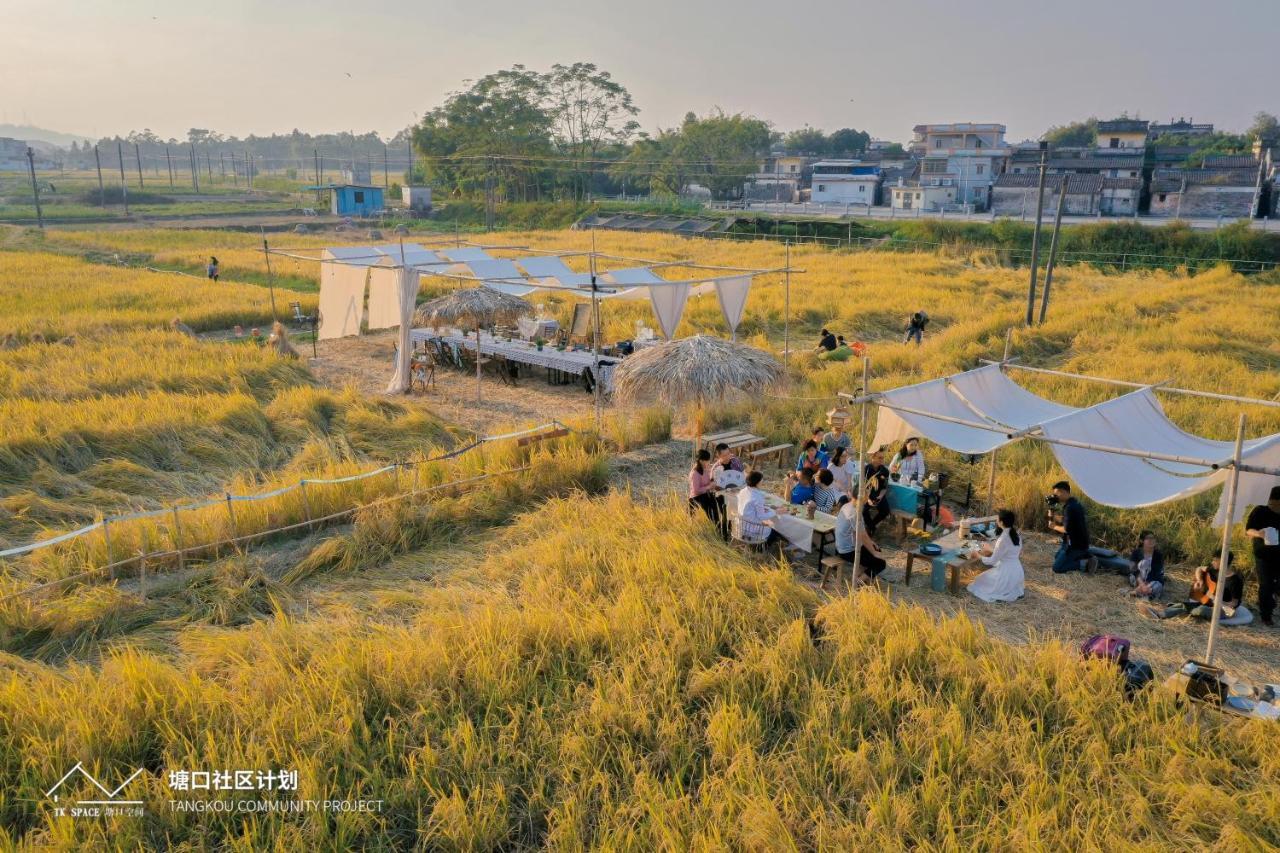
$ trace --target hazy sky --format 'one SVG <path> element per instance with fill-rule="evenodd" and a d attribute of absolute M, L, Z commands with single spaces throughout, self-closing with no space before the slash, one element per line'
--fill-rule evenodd
<path fill-rule="evenodd" d="M 1105 0 L 1016 0 L 828 2 L 617 0 L 416 0 L 296 0 L 193 2 L 182 0 L 0 0 L 0 120 L 95 136 L 148 127 L 164 137 L 183 137 L 190 126 L 240 135 L 291 130 L 396 132 L 470 78 L 517 63 L 541 70 L 555 62 L 594 61 L 632 91 L 645 130 L 675 125 L 687 110 L 749 112 L 786 131 L 807 124 L 829 130 L 849 125 L 891 140 L 907 140 L 915 123 L 970 120 L 1005 122 L 1011 141 L 1037 136 L 1049 125 L 1091 115 L 1110 117 L 1124 111 L 1160 121 L 1183 115 L 1231 129 L 1245 128 L 1256 110 L 1280 111 L 1275 59 L 1280 31 L 1280 0 Z"/>

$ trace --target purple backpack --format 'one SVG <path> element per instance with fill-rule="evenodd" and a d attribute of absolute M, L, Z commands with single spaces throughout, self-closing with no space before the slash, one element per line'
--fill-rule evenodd
<path fill-rule="evenodd" d="M 1131 644 L 1130 640 L 1115 635 L 1103 634 L 1090 636 L 1081 646 L 1081 653 L 1084 658 L 1098 658 L 1110 660 L 1122 667 L 1128 663 Z"/>

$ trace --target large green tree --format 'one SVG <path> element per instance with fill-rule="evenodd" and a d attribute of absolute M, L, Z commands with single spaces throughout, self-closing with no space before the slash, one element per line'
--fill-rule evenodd
<path fill-rule="evenodd" d="M 426 157 L 431 176 L 456 192 L 471 193 L 481 191 L 489 179 L 496 181 L 496 189 L 511 198 L 529 197 L 540 171 L 546 168 L 555 152 L 552 143 L 553 117 L 545 105 L 547 91 L 544 76 L 518 65 L 483 77 L 464 91 L 452 93 L 443 104 L 428 112 L 413 133 L 414 146 Z"/>
<path fill-rule="evenodd" d="M 640 111 L 634 105 L 627 89 L 593 64 L 580 62 L 569 65 L 556 64 L 544 78 L 545 96 L 544 105 L 552 119 L 552 128 L 557 149 L 572 160 L 571 175 L 573 192 L 576 196 L 589 194 L 593 176 L 597 171 L 597 159 L 604 150 L 625 145 L 640 127 L 634 118 Z"/>
<path fill-rule="evenodd" d="M 1055 147 L 1088 147 L 1096 144 L 1098 120 L 1094 116 L 1084 120 L 1072 122 L 1065 125 L 1056 125 L 1051 127 L 1044 133 L 1043 138 Z"/>

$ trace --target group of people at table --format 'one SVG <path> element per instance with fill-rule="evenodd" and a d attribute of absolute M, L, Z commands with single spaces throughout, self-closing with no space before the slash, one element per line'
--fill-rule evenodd
<path fill-rule="evenodd" d="M 889 482 L 926 483 L 928 471 L 920 439 L 909 437 L 886 464 L 883 449 L 872 450 L 862 473 L 858 471 L 849 436 L 838 423 L 829 430 L 814 428 L 781 492 L 795 506 L 835 515 L 835 547 L 837 555 L 851 565 L 860 551 L 855 587 L 871 583 L 888 565 L 875 539 L 877 527 L 889 516 Z M 773 526 L 779 514 L 761 488 L 765 476 L 758 470 L 749 471 L 727 445 L 719 444 L 714 453 L 701 449 L 689 474 L 689 501 L 717 525 L 727 539 L 730 535 L 729 500 L 733 500 L 738 524 L 734 537 L 751 545 L 785 547 L 785 540 Z M 1025 578 L 1021 557 L 1023 542 L 1014 513 L 1008 509 L 997 512 L 997 538 L 983 545 L 975 556 L 989 568 L 970 583 L 967 590 L 984 601 L 1014 601 L 1024 596 Z M 1270 626 L 1280 582 L 1280 485 L 1271 490 L 1269 503 L 1254 508 L 1245 521 L 1246 533 L 1252 544 L 1259 583 L 1259 607 L 1263 623 Z M 1054 484 L 1049 527 L 1063 537 L 1052 566 L 1055 573 L 1096 571 L 1099 562 L 1092 550 L 1085 509 L 1065 480 Z M 1231 559 L 1224 573 L 1216 556 L 1194 571 L 1192 587 L 1186 601 L 1162 609 L 1150 608 L 1150 614 L 1162 618 L 1183 615 L 1205 619 L 1212 617 L 1212 603 L 1217 584 L 1223 583 L 1223 616 L 1232 620 L 1252 617 L 1243 608 L 1244 584 Z M 1164 557 L 1153 531 L 1143 531 L 1126 562 L 1131 597 L 1160 600 L 1165 590 Z"/>

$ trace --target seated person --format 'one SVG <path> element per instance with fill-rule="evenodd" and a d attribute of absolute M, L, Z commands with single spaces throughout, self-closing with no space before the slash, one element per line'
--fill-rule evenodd
<path fill-rule="evenodd" d="M 871 583 L 886 567 L 887 563 L 864 523 L 859 525 L 855 516 L 860 510 L 859 504 L 866 501 L 848 501 L 843 504 L 837 513 L 834 534 L 837 554 L 845 561 L 851 564 L 855 562 L 855 527 L 857 527 L 857 544 L 860 550 L 858 575 L 854 577 L 853 582 L 856 587 Z"/>
<path fill-rule="evenodd" d="M 920 439 L 916 437 L 909 437 L 892 459 L 889 466 L 889 474 L 896 474 L 899 482 L 924 484 L 927 474 L 924 457 L 920 447 Z"/>
<path fill-rule="evenodd" d="M 874 536 L 878 525 L 890 515 L 888 496 L 890 473 L 884 462 L 884 450 L 875 450 L 871 455 L 863 473 L 869 488 L 864 507 L 864 519 L 870 535 Z"/>
<path fill-rule="evenodd" d="M 1220 571 L 1220 558 L 1216 555 L 1209 565 L 1197 567 L 1194 572 L 1192 586 L 1187 600 L 1153 613 L 1160 618 L 1188 615 L 1198 619 L 1212 620 L 1213 608 Z M 1229 553 L 1227 570 L 1222 580 L 1222 618 L 1234 617 L 1243 600 L 1244 588 L 1243 578 L 1233 569 L 1234 555 Z"/>
<path fill-rule="evenodd" d="M 844 362 L 851 358 L 854 354 L 853 350 L 845 341 L 843 336 L 839 336 L 837 345 L 835 349 L 830 351 L 819 351 L 819 359 L 827 361 Z"/>
<path fill-rule="evenodd" d="M 817 510 L 826 513 L 831 513 L 837 500 L 841 497 L 841 493 L 833 487 L 834 479 L 833 473 L 828 467 L 818 471 L 813 488 L 813 498 Z"/>
<path fill-rule="evenodd" d="M 820 331 L 820 340 L 816 349 L 819 352 L 829 352 L 836 349 L 837 345 L 837 339 L 835 335 L 825 328 Z"/>
<path fill-rule="evenodd" d="M 710 452 L 701 448 L 689 473 L 689 489 L 688 500 L 690 507 L 701 508 L 710 520 L 718 526 L 721 524 L 720 502 L 716 499 L 718 488 L 710 473 Z"/>
<path fill-rule="evenodd" d="M 771 527 L 771 523 L 778 513 L 768 505 L 765 495 L 759 488 L 764 476 L 761 471 L 753 471 L 746 475 L 746 484 L 737 495 L 737 511 L 740 537 L 743 541 L 754 544 L 781 545 L 785 542 L 785 538 Z"/>
<path fill-rule="evenodd" d="M 815 495 L 814 481 L 814 472 L 807 468 L 803 468 L 788 477 L 788 483 L 790 487 L 789 500 L 790 504 L 803 505 L 814 499 Z"/>
<path fill-rule="evenodd" d="M 838 492 L 851 498 L 854 493 L 855 482 L 859 479 L 857 473 L 857 462 L 845 449 L 837 448 L 832 453 L 826 469 L 832 473 L 834 486 Z"/>
<path fill-rule="evenodd" d="M 819 449 L 829 455 L 834 453 L 837 449 L 847 451 L 851 448 L 851 439 L 844 429 L 843 420 L 836 420 L 830 431 L 824 432 L 819 441 Z"/>
<path fill-rule="evenodd" d="M 1164 583 L 1164 556 L 1158 546 L 1155 534 L 1150 531 L 1144 531 L 1140 534 L 1139 545 L 1130 555 L 1129 583 L 1132 588 L 1130 592 L 1130 596 L 1154 599 L 1158 599 L 1163 591 Z"/>
<path fill-rule="evenodd" d="M 822 452 L 817 441 L 810 439 L 804 445 L 796 465 L 796 471 L 807 469 L 814 473 L 827 466 L 828 456 Z"/>
<path fill-rule="evenodd" d="M 718 485 L 723 487 L 729 484 L 727 480 L 737 480 L 736 476 L 728 479 L 722 476 L 725 472 L 733 472 L 743 475 L 744 467 L 741 461 L 725 443 L 719 443 L 716 447 L 716 457 L 714 462 L 711 466 L 711 475 Z"/>

